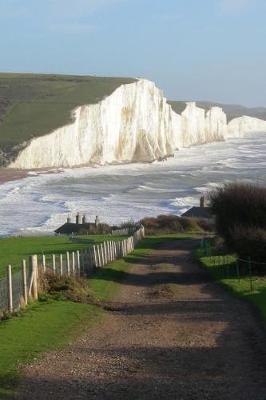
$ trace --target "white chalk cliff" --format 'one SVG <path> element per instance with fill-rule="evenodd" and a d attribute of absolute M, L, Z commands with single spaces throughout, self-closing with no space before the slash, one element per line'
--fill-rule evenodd
<path fill-rule="evenodd" d="M 241 116 L 243 117 L 236 118 L 229 122 L 228 127 L 228 136 L 238 137 L 242 137 L 251 132 L 266 132 L 266 121 L 260 119 L 247 116 Z"/>
<path fill-rule="evenodd" d="M 221 140 L 225 140 L 229 132 L 235 136 L 241 136 L 245 133 L 254 130 L 266 130 L 266 121 L 259 122 L 255 118 L 245 117 L 231 121 L 228 128 L 226 115 L 220 107 L 212 107 L 207 113 L 193 102 L 187 104 L 186 108 L 181 115 L 174 112 L 154 83 L 146 80 L 140 80 L 134 83 L 122 85 L 109 96 L 97 104 L 78 107 L 73 111 L 73 123 L 62 127 L 44 136 L 32 139 L 26 147 L 9 167 L 27 169 L 53 167 L 70 167 L 84 165 L 151 161 L 172 155 L 176 149 Z"/>

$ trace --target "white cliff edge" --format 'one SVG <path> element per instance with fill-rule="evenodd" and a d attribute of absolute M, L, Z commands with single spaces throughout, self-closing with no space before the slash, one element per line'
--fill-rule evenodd
<path fill-rule="evenodd" d="M 32 139 L 26 148 L 20 152 L 15 161 L 9 165 L 10 168 L 27 169 L 57 167 L 72 167 L 81 165 L 136 162 L 147 162 L 164 158 L 173 154 L 176 149 L 221 140 L 225 140 L 228 135 L 241 136 L 245 133 L 254 130 L 266 130 L 266 121 L 256 120 L 255 118 L 245 117 L 231 121 L 228 126 L 226 115 L 220 107 L 212 107 L 207 113 L 193 102 L 187 103 L 186 108 L 181 115 L 174 112 L 154 83 L 146 80 L 140 80 L 131 84 L 122 85 L 102 101 L 96 104 L 77 107 L 73 112 L 74 122 L 58 129 L 44 136 Z"/>

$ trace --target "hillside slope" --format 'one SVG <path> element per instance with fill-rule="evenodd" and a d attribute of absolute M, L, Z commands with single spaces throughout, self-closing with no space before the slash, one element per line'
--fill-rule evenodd
<path fill-rule="evenodd" d="M 0 73 L 0 148 L 2 151 L 2 164 L 5 158 L 15 157 L 18 151 L 26 145 L 22 143 L 34 137 L 42 136 L 72 121 L 72 111 L 75 107 L 86 104 L 93 104 L 97 103 L 110 94 L 121 85 L 134 82 L 136 80 L 129 78 L 117 78 L 85 76 L 46 75 L 31 74 L 12 74 Z"/>

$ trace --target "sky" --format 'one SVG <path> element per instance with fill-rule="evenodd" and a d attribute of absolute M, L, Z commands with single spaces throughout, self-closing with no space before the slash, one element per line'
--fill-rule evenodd
<path fill-rule="evenodd" d="M 167 98 L 178 100 L 205 100 L 254 106 L 266 106 L 266 0 L 0 0 L 0 72 L 31 72 L 117 76 L 141 77 L 153 80 L 164 92 Z"/>

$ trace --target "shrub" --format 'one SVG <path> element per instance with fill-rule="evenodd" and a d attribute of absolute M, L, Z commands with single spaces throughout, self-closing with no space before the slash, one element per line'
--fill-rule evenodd
<path fill-rule="evenodd" d="M 160 234 L 160 233 L 165 234 L 177 233 L 187 231 L 192 231 L 199 232 L 206 229 L 208 231 L 210 231 L 210 226 L 207 222 L 205 223 L 193 218 L 185 218 L 174 215 L 160 215 L 156 218 L 151 217 L 142 219 L 140 222 L 145 228 L 145 232 L 149 235 Z"/>
<path fill-rule="evenodd" d="M 216 216 L 216 228 L 218 233 L 223 236 L 227 244 L 230 246 L 232 245 L 232 238 L 231 233 L 236 226 L 251 227 L 255 227 L 263 229 L 266 229 L 266 188 L 247 184 L 240 184 L 228 184 L 221 188 L 219 188 L 210 194 L 210 202 L 213 214 Z"/>
<path fill-rule="evenodd" d="M 198 223 L 198 220 L 194 218 L 190 218 L 180 217 L 180 222 L 184 231 L 196 232 L 201 231 L 201 229 Z"/>
<path fill-rule="evenodd" d="M 54 272 L 47 271 L 40 276 L 40 282 L 41 290 L 44 296 L 49 295 L 55 298 L 62 299 L 66 299 L 77 302 L 87 303 L 91 303 L 93 299 L 86 279 L 70 276 L 63 275 L 62 277 L 57 274 L 52 273 Z"/>
<path fill-rule="evenodd" d="M 224 239 L 228 249 L 235 252 L 241 257 L 246 258 L 251 257 L 252 260 L 257 261 L 266 262 L 266 188 L 248 184 L 228 184 L 223 187 L 216 190 L 210 194 L 210 201 L 212 210 L 216 217 L 216 227 L 217 231 Z"/>
<path fill-rule="evenodd" d="M 246 259 L 251 258 L 251 260 L 261 262 L 266 262 L 266 230 L 261 229 L 256 227 L 248 228 L 241 226 L 235 226 L 231 231 L 231 235 L 234 249 L 241 258 Z M 266 273 L 266 265 L 264 270 Z"/>

